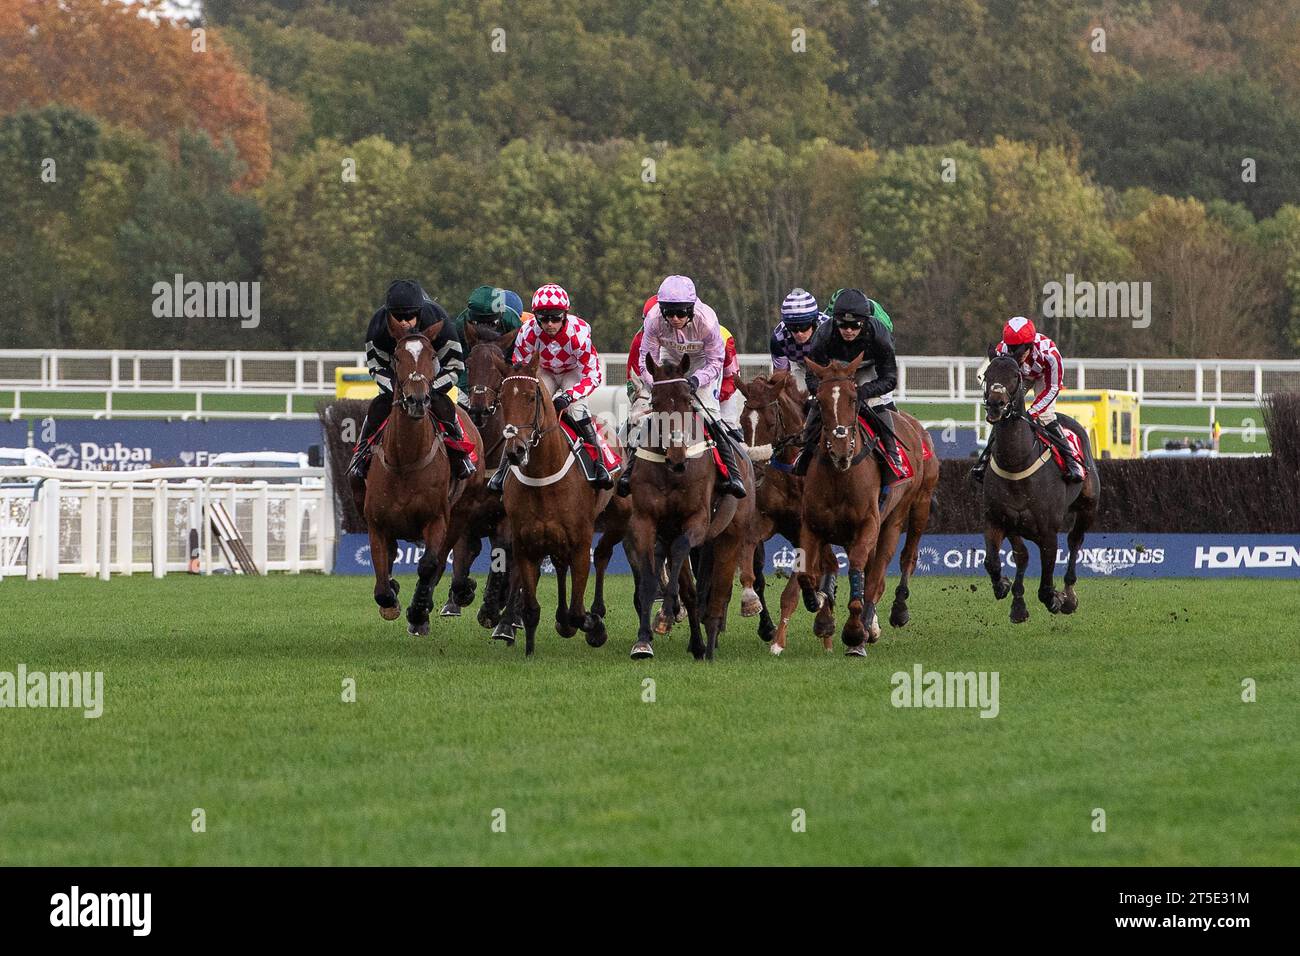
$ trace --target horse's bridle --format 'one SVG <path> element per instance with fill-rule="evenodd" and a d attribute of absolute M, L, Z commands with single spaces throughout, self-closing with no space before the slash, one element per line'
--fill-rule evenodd
<path fill-rule="evenodd" d="M 423 399 L 408 398 L 406 394 L 406 386 L 413 382 L 423 382 L 428 380 L 424 374 L 418 371 L 414 371 L 404 379 L 398 382 L 396 402 L 411 418 L 419 418 L 424 416 L 432 400 L 432 387 Z M 403 336 L 403 340 L 413 337 L 420 337 L 430 349 L 432 354 L 433 346 L 428 337 L 416 332 L 414 335 Z M 437 371 L 436 353 L 434 353 L 434 375 Z"/>
<path fill-rule="evenodd" d="M 854 459 L 857 442 L 857 435 L 861 428 L 855 413 L 851 435 L 849 426 L 841 425 L 836 418 L 833 428 L 829 432 L 829 437 L 825 437 L 823 443 L 829 458 L 832 448 L 832 439 L 848 439 L 848 455 L 850 460 Z M 826 379 L 819 382 L 817 391 L 819 396 L 822 386 L 836 382 L 848 382 L 854 387 L 856 395 L 856 380 L 851 376 L 840 376 Z M 822 432 L 824 437 L 828 435 L 826 424 L 823 418 Z"/>
<path fill-rule="evenodd" d="M 540 380 L 534 376 L 516 374 L 503 377 L 501 385 L 512 380 L 526 380 L 532 382 L 535 391 L 534 414 L 532 422 L 518 427 L 512 423 L 504 424 L 502 431 L 502 440 L 506 441 L 515 438 L 522 428 L 532 428 L 531 436 L 526 443 L 526 449 L 531 450 L 536 448 L 542 438 L 550 431 L 559 427 L 558 418 L 556 424 L 542 428 L 540 420 L 541 401 L 544 397 Z"/>
<path fill-rule="evenodd" d="M 685 433 L 679 430 L 668 433 L 669 441 L 667 445 L 656 450 L 663 455 L 671 448 L 678 447 L 691 447 L 687 444 Z M 656 380 L 649 383 L 651 389 L 661 385 L 680 383 L 690 384 L 686 378 L 673 378 L 669 379 Z M 692 407 L 698 405 L 698 399 L 692 391 L 689 395 Z M 699 412 L 695 411 L 696 419 L 700 417 Z M 651 414 L 655 413 L 651 402 Z"/>
<path fill-rule="evenodd" d="M 1022 414 L 1016 408 L 1018 402 L 1022 399 L 1025 384 L 1024 377 L 1017 362 L 1017 383 L 1014 389 L 1009 392 L 1004 384 L 996 382 L 986 385 L 983 404 L 987 412 L 989 408 L 989 400 L 991 395 L 997 393 L 1003 396 L 1005 400 L 1002 411 L 996 421 L 1000 422 L 1013 420 Z"/>
<path fill-rule="evenodd" d="M 754 406 L 755 410 L 761 411 L 774 406 L 776 410 L 776 417 L 777 431 L 775 439 L 772 443 L 772 458 L 768 461 L 775 461 L 778 455 L 787 448 L 799 442 L 802 434 L 802 428 L 797 429 L 793 432 L 786 432 L 781 411 L 781 401 L 779 397 L 769 402 Z M 758 442 L 756 432 L 751 436 L 754 442 Z"/>

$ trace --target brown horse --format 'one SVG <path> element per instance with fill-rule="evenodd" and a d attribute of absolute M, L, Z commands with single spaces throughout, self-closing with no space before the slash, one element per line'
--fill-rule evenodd
<path fill-rule="evenodd" d="M 819 382 L 816 398 L 822 411 L 821 451 L 810 464 L 803 500 L 800 551 L 809 567 L 792 579 L 782 595 L 782 617 L 775 640 L 784 644 L 788 622 L 795 606 L 795 585 L 802 589 L 805 606 L 814 611 L 822 599 L 814 587 L 825 544 L 839 544 L 847 550 L 850 589 L 849 614 L 841 634 L 850 656 L 865 656 L 864 643 L 874 642 L 880 633 L 875 607 L 883 593 L 885 572 L 905 521 L 909 531 L 891 622 L 902 627 L 909 618 L 906 602 L 920 538 L 928 518 L 939 469 L 929 437 L 913 417 L 898 413 L 892 416 L 892 427 L 914 470 L 913 476 L 893 482 L 881 512 L 880 499 L 881 477 L 870 438 L 859 419 L 855 374 L 862 358 L 850 362 L 806 363 Z"/>
<path fill-rule="evenodd" d="M 458 520 L 453 519 L 453 507 L 467 486 L 483 483 L 481 469 L 470 481 L 452 484 L 449 461 L 428 409 L 436 361 L 432 343 L 442 327 L 439 322 L 424 333 L 406 333 L 390 317 L 389 330 L 397 344 L 393 351 L 395 391 L 394 403 L 373 456 L 375 460 L 366 481 L 363 514 L 367 524 L 376 579 L 374 597 L 384 620 L 395 620 L 400 612 L 399 585 L 390 575 L 399 540 L 421 541 L 425 549 L 418 566 L 419 581 L 407 614 L 409 632 L 427 636 L 433 591 L 445 567 L 444 539 L 459 534 Z M 464 422 L 466 439 L 473 441 L 481 461 L 482 442 L 472 424 Z"/>
<path fill-rule="evenodd" d="M 756 514 L 738 561 L 742 588 L 741 616 L 759 615 L 759 637 L 770 644 L 772 654 L 781 654 L 785 644 L 772 641 L 776 631 L 765 601 L 765 542 L 778 533 L 793 544 L 799 541 L 804 479 L 792 473 L 793 460 L 798 454 L 804 419 L 804 398 L 790 372 L 782 369 L 769 377 L 761 375 L 746 383 L 737 378 L 737 387 L 747 399 L 741 417 L 741 426 L 755 466 L 757 490 Z M 832 569 L 823 575 L 819 588 L 826 598 L 816 616 L 814 630 L 829 651 L 834 631 L 834 598 L 838 564 L 828 544 L 823 554 L 822 567 Z"/>
<path fill-rule="evenodd" d="M 471 526 L 455 547 L 451 603 L 456 600 L 458 580 L 467 580 L 470 586 L 460 585 L 472 600 L 473 589 L 468 569 L 479 552 L 481 537 L 489 537 L 493 550 L 493 562 L 478 619 L 482 626 L 495 629 L 493 637 L 513 643 L 517 601 L 511 600 L 518 592 L 509 588 L 511 568 L 509 526 L 505 518 L 503 496 L 494 494 L 485 488 L 483 501 L 471 503 Z M 486 449 L 485 474 L 500 463 L 504 439 L 499 397 L 504 374 L 499 359 L 510 360 L 517 330 L 500 335 L 477 328 L 472 323 L 466 325 L 466 338 L 472 345 L 466 362 L 470 415 L 482 433 Z M 602 619 L 606 613 L 604 594 L 605 577 L 614 549 L 623 539 L 630 513 L 630 501 L 614 496 L 597 516 L 595 529 L 600 535 L 592 557 L 596 573 L 591 613 Z M 510 613 L 503 615 L 508 603 Z"/>
<path fill-rule="evenodd" d="M 661 366 L 649 355 L 646 360 L 653 378 L 650 413 L 641 425 L 652 432 L 635 453 L 646 461 L 631 473 L 632 516 L 625 545 L 635 580 L 635 604 L 640 620 L 638 638 L 631 651 L 632 659 L 653 658 L 651 608 L 666 566 L 664 609 L 658 617 L 661 634 L 669 628 L 679 602 L 687 608 L 691 632 L 689 650 L 697 660 L 714 658 L 719 632 L 724 625 L 741 546 L 754 514 L 753 471 L 745 455 L 736 456 L 748 494 L 743 500 L 719 494 L 713 448 L 707 443 L 686 373 L 690 364 L 690 355 Z M 691 580 L 688 556 L 694 548 L 700 548 L 695 580 Z M 700 637 L 701 619 L 708 641 Z"/>
<path fill-rule="evenodd" d="M 469 570 L 481 550 L 483 538 L 488 538 L 493 556 L 478 618 L 480 625 L 487 628 L 498 627 L 508 595 L 510 555 L 509 531 L 501 496 L 486 489 L 486 480 L 471 493 L 463 496 L 458 509 L 464 513 L 464 532 L 455 542 L 447 542 L 453 553 L 452 576 L 449 597 L 441 612 L 444 616 L 456 616 L 474 600 L 475 584 Z M 511 356 L 517 329 L 501 335 L 466 322 L 465 336 L 470 348 L 467 358 L 468 400 L 469 415 L 481 434 L 485 451 L 481 472 L 487 477 L 499 461 L 504 441 L 498 399 L 501 376 L 494 359 Z M 508 624 L 515 619 L 512 613 L 502 634 L 514 636 Z"/>
<path fill-rule="evenodd" d="M 1030 558 L 1024 539 L 1032 540 L 1039 549 L 1041 565 L 1039 599 L 1051 613 L 1073 613 L 1079 604 L 1074 590 L 1077 558 L 1085 535 L 1095 520 L 1100 494 L 1100 483 L 1086 432 L 1070 417 L 1058 415 L 1063 426 L 1079 436 L 1086 474 L 1084 482 L 1067 483 L 1051 459 L 1051 442 L 1037 434 L 1038 426 L 1031 424 L 1024 407 L 1026 383 L 1015 359 L 1005 356 L 992 359 L 984 374 L 984 401 L 987 421 L 993 426 L 994 454 L 983 483 L 983 502 L 987 522 L 985 563 L 997 600 L 1012 592 L 1011 622 L 1022 623 L 1030 617 L 1023 598 L 1025 572 Z M 1074 518 L 1068 536 L 1069 558 L 1064 580 L 1066 586 L 1064 595 L 1054 589 L 1054 572 L 1058 538 L 1070 514 Z M 1004 536 L 1010 537 L 1018 573 L 1010 587 L 1002 573 L 1000 549 Z"/>
<path fill-rule="evenodd" d="M 587 482 L 575 461 L 552 402 L 538 378 L 540 355 L 536 353 L 528 363 L 511 366 L 501 357 L 493 358 L 501 375 L 499 402 L 503 420 L 504 456 L 510 471 L 504 485 L 503 502 L 510 530 L 514 568 L 512 586 L 520 589 L 528 656 L 533 654 L 540 613 L 537 590 L 542 559 L 549 556 L 555 567 L 558 597 L 555 627 L 562 637 L 570 637 L 581 628 L 590 647 L 601 647 L 608 638 L 602 617 L 583 608 L 596 519 L 613 496 L 612 490 L 598 491 Z M 566 576 L 572 571 L 572 598 L 566 601 Z M 617 440 L 605 434 L 616 453 L 622 455 Z"/>

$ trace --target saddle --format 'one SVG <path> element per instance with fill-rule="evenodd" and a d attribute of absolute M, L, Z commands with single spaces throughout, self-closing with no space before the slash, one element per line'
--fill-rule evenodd
<path fill-rule="evenodd" d="M 621 466 L 622 460 L 608 445 L 597 430 L 597 436 L 600 440 L 600 448 L 593 447 L 590 443 L 583 440 L 568 421 L 561 417 L 559 420 L 561 428 L 569 444 L 573 454 L 577 457 L 585 472 L 591 473 L 589 466 L 594 464 L 599 454 L 606 468 L 611 474 Z"/>
<path fill-rule="evenodd" d="M 1055 463 L 1063 476 L 1069 474 L 1069 468 L 1064 456 L 1064 451 L 1060 445 L 1043 426 L 1033 421 L 1036 438 L 1050 452 Z M 1086 477 L 1087 469 L 1086 462 L 1084 458 L 1080 436 L 1070 428 L 1062 428 L 1069 446 L 1069 452 L 1080 466 Z"/>

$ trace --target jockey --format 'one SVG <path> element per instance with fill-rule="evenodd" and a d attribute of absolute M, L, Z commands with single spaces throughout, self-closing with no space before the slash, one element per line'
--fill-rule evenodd
<path fill-rule="evenodd" d="M 454 318 L 455 334 L 463 349 L 463 353 L 467 358 L 469 349 L 465 334 L 466 323 L 501 334 L 520 328 L 526 315 L 523 310 L 522 301 L 517 293 L 507 289 L 482 284 L 472 292 L 467 302 L 467 307 Z M 467 369 L 462 367 L 458 376 L 459 401 L 463 404 L 468 403 L 468 388 Z"/>
<path fill-rule="evenodd" d="M 535 355 L 540 354 L 538 376 L 541 386 L 552 399 L 557 415 L 566 415 L 581 440 L 593 448 L 592 470 L 585 477 L 597 490 L 613 488 L 613 480 L 603 461 L 602 445 L 598 439 L 585 400 L 601 384 L 603 377 L 600 357 L 593 344 L 590 326 L 586 321 L 570 312 L 570 300 L 566 291 L 557 284 L 546 284 L 535 291 L 532 300 L 532 315 L 525 321 L 516 337 L 512 359 L 514 365 L 529 363 Z M 498 494 L 502 491 L 508 470 L 503 464 L 491 478 L 487 487 Z M 585 457 L 578 455 L 579 463 L 587 470 Z"/>
<path fill-rule="evenodd" d="M 796 384 L 802 389 L 805 385 L 804 377 L 806 373 L 804 362 L 812 343 L 814 333 L 820 323 L 827 318 L 818 312 L 816 298 L 801 288 L 794 288 L 783 300 L 781 306 L 781 320 L 773 330 L 769 345 L 773 372 L 788 370 L 795 374 Z"/>
<path fill-rule="evenodd" d="M 653 354 L 658 362 L 677 361 L 684 355 L 690 355 L 688 381 L 725 470 L 724 493 L 743 499 L 747 493 L 736 463 L 734 447 L 720 419 L 718 384 L 722 376 L 725 348 L 716 314 L 712 308 L 698 300 L 693 281 L 686 276 L 675 275 L 665 278 L 658 291 L 656 304 L 646 313 L 639 359 L 642 377 L 647 386 L 653 386 L 653 379 L 646 363 L 646 357 Z M 623 496 L 630 494 L 629 474 L 635 460 L 632 455 L 619 482 L 618 493 Z"/>
<path fill-rule="evenodd" d="M 388 417 L 392 406 L 394 389 L 392 353 L 397 344 L 387 328 L 390 315 L 405 331 L 425 331 L 438 322 L 444 323 L 433 343 L 437 378 L 431 383 L 429 409 L 447 437 L 445 443 L 454 479 L 465 479 L 473 475 L 476 468 L 467 451 L 455 407 L 448 395 L 463 367 L 461 347 L 445 310 L 431 299 L 415 280 L 398 279 L 388 287 L 385 303 L 374 315 L 369 323 L 365 345 L 367 368 L 381 390 L 369 407 L 348 473 L 354 480 L 365 481 L 372 452 L 371 439 Z"/>
<path fill-rule="evenodd" d="M 1018 361 L 1022 375 L 1029 384 L 1041 383 L 1042 388 L 1026 412 L 1043 426 L 1059 449 L 1068 469 L 1065 479 L 1071 483 L 1081 482 L 1084 477 L 1083 467 L 1077 460 L 1056 416 L 1055 403 L 1064 379 L 1063 361 L 1059 349 L 1051 339 L 1037 332 L 1031 320 L 1022 316 L 1015 316 L 1004 325 L 1002 340 L 990 353 L 990 358 L 1010 355 Z M 970 474 L 981 483 L 992 452 L 993 436 L 992 431 L 986 446 Z"/>
<path fill-rule="evenodd" d="M 864 360 L 856 372 L 858 403 L 881 421 L 885 427 L 877 428 L 886 454 L 898 469 L 903 469 L 889 419 L 881 411 L 898 412 L 892 394 L 898 378 L 897 362 L 892 335 L 881 317 L 883 313 L 874 301 L 857 289 L 844 289 L 833 296 L 832 317 L 818 328 L 805 357 L 822 365 L 832 361 L 851 361 L 862 355 Z M 802 450 L 794 468 L 794 475 L 805 475 L 815 452 L 821 429 L 820 404 L 814 400 L 818 383 L 811 370 L 805 369 L 807 391 L 810 397 L 808 418 L 805 424 Z M 883 489 L 895 478 L 891 467 L 881 467 Z"/>

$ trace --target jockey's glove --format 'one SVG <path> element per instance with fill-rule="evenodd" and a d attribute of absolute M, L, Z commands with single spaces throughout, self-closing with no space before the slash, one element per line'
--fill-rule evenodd
<path fill-rule="evenodd" d="M 555 411 L 559 414 L 573 402 L 573 398 L 566 392 L 556 396 L 553 400 Z"/>
<path fill-rule="evenodd" d="M 693 391 L 698 390 L 700 386 L 698 378 L 694 375 L 687 376 L 687 382 Z"/>

